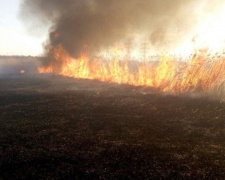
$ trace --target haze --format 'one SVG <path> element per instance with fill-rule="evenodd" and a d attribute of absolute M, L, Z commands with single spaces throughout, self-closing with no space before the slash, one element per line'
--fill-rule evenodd
<path fill-rule="evenodd" d="M 0 3 L 0 55 L 28 55 L 37 56 L 42 54 L 43 52 L 42 44 L 45 40 L 48 33 L 48 31 L 41 29 L 40 29 L 37 25 L 35 29 L 36 33 L 28 32 L 28 31 L 27 27 L 24 27 L 23 23 L 21 23 L 19 16 L 20 6 L 21 0 L 1 0 Z"/>

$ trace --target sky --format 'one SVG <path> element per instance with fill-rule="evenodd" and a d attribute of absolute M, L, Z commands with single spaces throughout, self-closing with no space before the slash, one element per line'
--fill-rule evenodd
<path fill-rule="evenodd" d="M 0 0 L 0 55 L 28 55 L 37 56 L 42 55 L 43 51 L 42 45 L 46 40 L 49 34 L 48 27 L 50 26 L 44 23 L 44 28 L 36 23 L 37 22 L 35 18 L 40 17 L 35 15 L 27 13 L 27 18 L 25 18 L 27 22 L 22 21 L 19 17 L 20 5 L 23 0 Z M 224 40 L 225 23 L 224 19 L 225 13 L 225 5 L 218 19 L 211 25 L 214 28 L 207 28 L 210 26 L 203 25 L 198 34 L 202 35 L 202 39 L 206 39 L 209 44 L 215 46 L 219 44 L 217 40 Z M 93 41 L 96 48 L 96 42 L 101 42 L 98 37 L 102 37 L 102 33 L 98 33 L 99 36 L 93 36 L 93 29 L 90 34 L 90 40 L 94 37 L 99 41 Z M 196 12 L 199 12 L 197 15 L 201 15 L 203 16 L 207 14 L 203 13 L 200 9 L 195 9 Z M 64 31 L 66 36 L 71 36 L 71 35 L 68 31 Z M 186 43 L 182 51 L 183 52 L 187 52 Z M 225 3 L 220 3 L 224 0 L 217 0 L 217 4 L 223 4 Z M 28 28 L 29 24 L 36 28 Z M 24 9 L 24 14 L 30 10 Z M 74 46 L 69 46 L 73 50 L 74 52 Z M 210 2 L 204 0 L 198 2 Z M 112 37 L 108 33 L 106 37 Z M 60 3 L 65 3 L 62 1 L 56 1 Z M 73 43 L 77 43 L 77 41 L 72 40 Z M 69 32 L 76 33 L 76 31 L 69 31 Z M 43 0 L 43 2 L 48 2 L 48 0 Z M 82 30 L 79 32 L 88 32 Z M 185 19 L 189 19 L 185 15 Z M 96 23 L 88 23 L 92 25 Z M 71 38 L 67 38 L 65 39 L 71 40 Z M 99 29 L 97 28 L 91 28 L 94 29 Z M 193 22 L 190 20 L 191 24 Z M 69 23 L 69 28 L 71 25 Z M 77 44 L 82 44 L 81 42 Z M 117 27 L 117 24 L 114 25 Z M 83 39 L 80 40 L 83 42 Z M 109 27 L 111 28 L 111 24 Z M 85 37 L 87 36 L 85 33 Z M 207 29 L 207 31 L 204 30 Z"/>
<path fill-rule="evenodd" d="M 42 45 L 46 38 L 48 31 L 46 32 L 39 33 L 35 35 L 28 31 L 19 17 L 20 4 L 22 0 L 0 0 L 0 55 L 23 55 L 28 56 L 26 55 L 37 56 L 42 55 L 43 51 Z"/>

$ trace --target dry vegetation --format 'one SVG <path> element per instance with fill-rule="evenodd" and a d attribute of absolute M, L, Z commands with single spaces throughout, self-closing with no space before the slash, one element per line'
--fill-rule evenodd
<path fill-rule="evenodd" d="M 14 76 L 1 76 L 0 81 L 0 179 L 13 179 L 17 178 L 40 179 L 50 178 L 55 179 L 135 179 L 170 178 L 223 179 L 225 175 L 225 104 L 219 102 L 201 98 L 195 99 L 184 97 L 162 96 L 152 89 L 141 87 L 134 87 L 125 85 L 109 84 L 95 81 L 71 79 L 52 75 L 30 75 L 23 74 Z"/>

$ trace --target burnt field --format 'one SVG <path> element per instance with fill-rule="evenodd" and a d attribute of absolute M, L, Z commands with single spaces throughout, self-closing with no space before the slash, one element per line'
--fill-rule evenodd
<path fill-rule="evenodd" d="M 199 98 L 178 97 L 162 95 L 149 88 L 104 83 L 96 81 L 72 79 L 53 75 L 32 75 L 21 74 L 8 76 L 2 75 L 0 79 L 0 179 L 19 179 L 23 178 L 34 179 L 44 179 L 48 178 L 55 179 L 145 179 L 174 179 L 191 178 L 223 179 L 225 174 L 225 104 L 215 101 Z"/>

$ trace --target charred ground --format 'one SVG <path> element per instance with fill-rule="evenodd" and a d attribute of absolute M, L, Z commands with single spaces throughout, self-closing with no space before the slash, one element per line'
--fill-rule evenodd
<path fill-rule="evenodd" d="M 21 74 L 12 76 L 1 76 L 0 81 L 0 178 L 5 179 L 27 178 L 38 179 L 54 178 L 75 179 L 147 179 L 156 178 L 225 178 L 225 104 L 219 102 L 201 98 L 195 99 L 184 97 L 163 96 L 150 89 L 142 87 L 135 87 L 124 85 L 109 84 L 95 81 L 73 79 L 50 75 L 30 75 Z"/>

